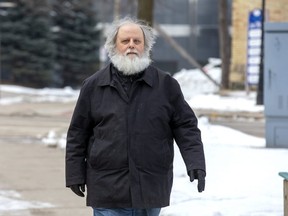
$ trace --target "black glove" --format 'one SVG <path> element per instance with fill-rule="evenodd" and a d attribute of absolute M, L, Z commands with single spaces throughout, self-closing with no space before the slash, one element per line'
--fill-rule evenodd
<path fill-rule="evenodd" d="M 84 195 L 85 189 L 85 184 L 77 184 L 69 186 L 72 191 L 77 195 L 81 197 L 82 197 L 86 196 Z"/>
<path fill-rule="evenodd" d="M 195 180 L 193 179 L 198 179 L 198 184 L 197 189 L 198 187 L 198 192 L 200 192 L 204 191 L 205 187 L 205 178 L 206 174 L 205 171 L 198 169 L 194 170 L 189 171 L 190 181 L 192 182 Z"/>

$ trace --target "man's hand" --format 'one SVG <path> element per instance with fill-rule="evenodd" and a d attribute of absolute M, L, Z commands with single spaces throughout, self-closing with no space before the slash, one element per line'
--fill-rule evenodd
<path fill-rule="evenodd" d="M 198 192 L 200 192 L 204 191 L 205 187 L 205 178 L 206 174 L 203 170 L 197 169 L 198 170 L 193 170 L 189 171 L 190 181 L 192 182 L 195 180 L 193 179 L 198 179 Z"/>
<path fill-rule="evenodd" d="M 82 197 L 86 196 L 84 195 L 85 189 L 85 184 L 78 184 L 74 185 L 71 185 L 70 188 L 75 194 L 81 197 Z"/>

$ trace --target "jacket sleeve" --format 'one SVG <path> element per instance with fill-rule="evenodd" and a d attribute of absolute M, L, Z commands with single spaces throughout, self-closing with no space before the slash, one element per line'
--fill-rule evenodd
<path fill-rule="evenodd" d="M 88 87 L 84 83 L 80 92 L 80 94 L 74 110 L 70 125 L 67 132 L 66 153 L 66 185 L 67 187 L 74 184 L 84 184 L 86 181 L 86 155 L 88 143 L 91 133 L 92 128 L 91 123 L 92 122 L 90 112 L 90 97 L 91 93 Z"/>
<path fill-rule="evenodd" d="M 173 95 L 172 99 L 174 106 L 174 113 L 172 119 L 172 129 L 175 140 L 180 150 L 181 154 L 186 166 L 187 172 L 188 174 L 190 170 L 200 169 L 206 172 L 205 159 L 203 145 L 201 137 L 201 132 L 198 126 L 198 121 L 193 111 L 189 105 L 185 100 L 179 85 L 175 79 L 172 85 L 173 93 L 170 95 Z"/>

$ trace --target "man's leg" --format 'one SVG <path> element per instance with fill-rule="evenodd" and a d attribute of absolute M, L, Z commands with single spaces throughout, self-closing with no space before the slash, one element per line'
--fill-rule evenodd
<path fill-rule="evenodd" d="M 93 208 L 94 216 L 159 216 L 161 209 L 162 208 L 139 209 L 125 208 L 113 208 L 109 209 L 105 208 Z"/>
<path fill-rule="evenodd" d="M 150 209 L 146 209 L 147 215 L 148 216 L 159 216 L 161 209 L 162 208 L 152 208 Z"/>
<path fill-rule="evenodd" d="M 133 216 L 159 216 L 161 209 L 162 208 L 150 208 L 148 209 L 135 209 L 134 212 Z"/>
<path fill-rule="evenodd" d="M 93 210 L 94 216 L 134 216 L 133 213 L 132 209 L 130 208 L 93 208 Z"/>

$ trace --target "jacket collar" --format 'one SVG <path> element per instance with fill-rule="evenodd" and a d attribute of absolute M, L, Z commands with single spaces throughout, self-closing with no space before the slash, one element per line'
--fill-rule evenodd
<path fill-rule="evenodd" d="M 97 72 L 99 75 L 99 79 L 97 83 L 98 86 L 103 86 L 112 85 L 112 73 L 111 71 L 113 66 L 112 63 L 110 63 L 104 68 Z M 155 71 L 155 68 L 151 66 L 148 66 L 148 68 L 146 68 L 143 75 L 139 80 L 143 80 L 145 83 L 151 87 L 153 86 L 153 80 L 156 78 L 154 74 L 155 74 L 154 69 Z"/>

